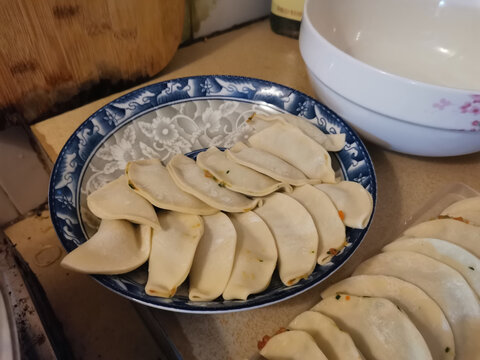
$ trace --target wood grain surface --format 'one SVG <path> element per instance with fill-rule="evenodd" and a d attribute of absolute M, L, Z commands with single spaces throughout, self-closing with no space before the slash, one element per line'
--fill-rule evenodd
<path fill-rule="evenodd" d="M 15 113 L 28 122 L 49 111 L 49 107 L 66 101 L 104 81 L 111 83 L 145 78 L 159 73 L 172 58 L 180 42 L 183 28 L 185 0 L 44 0 L 40 1 L 22 0 L 0 0 L 0 82 L 0 113 Z"/>

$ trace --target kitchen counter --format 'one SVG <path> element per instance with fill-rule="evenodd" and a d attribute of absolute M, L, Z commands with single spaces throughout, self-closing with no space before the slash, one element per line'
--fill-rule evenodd
<path fill-rule="evenodd" d="M 376 213 L 370 229 L 363 243 L 347 264 L 323 284 L 292 299 L 264 308 L 243 312 L 219 315 L 191 315 L 155 310 L 149 313 L 166 332 L 169 338 L 185 359 L 232 359 L 251 358 L 256 352 L 257 340 L 285 325 L 296 315 L 314 305 L 319 299 L 321 290 L 330 283 L 347 276 L 362 259 L 373 254 L 387 241 L 398 234 L 406 218 L 413 213 L 436 192 L 448 184 L 460 181 L 480 191 L 480 153 L 452 158 L 428 158 L 409 156 L 387 151 L 373 144 L 365 143 L 375 166 L 378 183 L 378 199 Z M 129 302 L 104 289 L 87 276 L 68 273 L 59 267 L 57 259 L 50 267 L 33 267 L 46 291 L 77 356 L 87 358 L 98 357 L 111 358 L 109 350 L 115 348 L 116 358 L 128 358 L 138 350 L 136 358 L 154 358 L 158 350 Z M 225 74 L 249 76 L 277 82 L 314 96 L 296 40 L 274 34 L 270 30 L 268 21 L 262 21 L 180 49 L 170 64 L 157 78 L 146 84 L 178 77 L 207 74 Z M 54 161 L 66 140 L 83 121 L 96 110 L 119 95 L 115 94 L 32 126 L 32 130 L 50 158 Z M 19 250 L 29 262 L 33 262 L 35 254 L 44 246 L 60 246 L 49 221 L 48 214 L 44 213 L 37 219 L 26 219 L 5 231 L 18 246 Z"/>

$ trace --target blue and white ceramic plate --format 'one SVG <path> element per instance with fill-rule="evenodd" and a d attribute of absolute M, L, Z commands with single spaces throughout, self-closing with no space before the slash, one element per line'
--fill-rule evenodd
<path fill-rule="evenodd" d="M 338 175 L 345 179 L 361 183 L 372 195 L 375 205 L 376 195 L 376 178 L 371 160 L 362 142 L 349 126 L 330 110 L 312 98 L 293 89 L 271 82 L 244 77 L 224 76 L 198 76 L 165 81 L 136 90 L 113 101 L 89 117 L 72 135 L 63 148 L 54 167 L 50 182 L 49 199 L 51 218 L 58 236 L 67 251 L 71 251 L 92 236 L 99 222 L 89 211 L 86 205 L 87 195 L 106 183 L 121 175 L 128 161 L 149 158 L 160 158 L 166 163 L 174 154 L 181 153 L 195 155 L 199 150 L 214 146 L 228 148 L 238 141 L 248 139 L 253 130 L 245 121 L 252 113 L 279 113 L 286 112 L 302 116 L 325 132 L 346 134 L 346 145 L 342 151 L 330 154 Z M 185 284 L 181 286 L 175 296 L 170 299 L 151 297 L 144 290 L 147 274 L 146 266 L 128 274 L 116 276 L 93 276 L 96 280 L 109 289 L 125 297 L 143 304 L 167 310 L 196 313 L 215 313 L 245 310 L 268 305 L 287 299 L 307 290 L 324 280 L 346 262 L 359 245 L 367 231 L 368 227 L 362 230 L 347 229 L 348 246 L 327 265 L 317 267 L 309 277 L 290 287 L 283 286 L 275 272 L 270 285 L 264 292 L 251 296 L 245 301 L 225 301 L 220 298 L 209 302 L 190 302 Z"/>

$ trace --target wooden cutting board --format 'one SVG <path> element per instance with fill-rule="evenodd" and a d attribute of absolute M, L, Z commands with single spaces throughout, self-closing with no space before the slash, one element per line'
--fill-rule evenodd
<path fill-rule="evenodd" d="M 149 77 L 161 71 L 172 58 L 181 40 L 184 18 L 185 0 L 11 0 L 0 0 L 0 102 L 0 113 L 17 113 L 28 122 L 49 111 L 49 107 L 65 102 L 102 81 L 113 82 Z"/>

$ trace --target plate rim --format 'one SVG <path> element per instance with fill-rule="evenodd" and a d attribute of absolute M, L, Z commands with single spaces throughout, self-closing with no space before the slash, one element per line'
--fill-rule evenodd
<path fill-rule="evenodd" d="M 275 304 L 298 295 L 320 284 L 345 265 L 345 264 L 356 251 L 367 235 L 375 213 L 378 187 L 374 165 L 368 152 L 363 142 L 356 132 L 340 117 L 333 111 L 319 101 L 302 92 L 285 85 L 270 81 L 252 77 L 231 75 L 213 75 L 206 75 L 188 76 L 165 80 L 149 84 L 124 94 L 103 105 L 82 122 L 70 136 L 61 149 L 54 164 L 50 178 L 48 192 L 48 201 L 51 220 L 57 236 L 64 249 L 69 252 L 65 245 L 64 234 L 54 220 L 57 218 L 55 202 L 55 180 L 67 150 L 73 146 L 77 136 L 101 111 L 115 103 L 132 97 L 156 86 L 171 83 L 177 83 L 181 81 L 215 79 L 219 78 L 226 81 L 244 81 L 258 84 L 263 87 L 271 86 L 288 90 L 290 95 L 300 96 L 315 105 L 320 106 L 322 113 L 326 113 L 348 131 L 361 151 L 369 172 L 373 205 L 372 213 L 365 229 L 361 229 L 359 239 L 351 244 L 351 248 L 344 258 L 337 264 L 333 264 L 333 269 L 321 274 L 321 278 L 306 284 L 299 289 L 295 285 L 286 289 L 284 293 L 278 294 L 271 299 L 265 299 L 253 304 L 249 303 L 249 299 L 245 300 L 228 300 L 230 306 L 226 305 L 219 308 L 211 305 L 205 306 L 186 304 L 182 307 L 178 307 L 178 304 L 166 305 L 152 303 L 126 291 L 112 287 L 105 283 L 104 278 L 112 275 L 89 275 L 103 286 L 117 294 L 128 299 L 144 305 L 159 309 L 183 313 L 214 314 L 236 312 L 250 310 Z M 110 132 L 103 136 L 95 148 L 89 154 L 83 165 L 73 196 L 77 197 L 79 193 L 80 181 L 83 176 L 84 170 L 95 150 L 120 128 L 130 123 L 143 114 L 175 103 L 199 100 L 211 100 L 215 99 L 240 101 L 255 104 L 263 103 L 288 113 L 292 112 L 267 101 L 243 98 L 236 96 L 206 95 L 173 100 L 166 100 L 135 113 L 132 117 L 128 117 L 122 122 L 114 126 Z M 333 153 L 337 158 L 344 174 L 344 165 L 337 153 Z M 79 207 L 77 202 L 75 209 L 78 218 Z M 79 220 L 79 226 L 83 229 Z"/>

